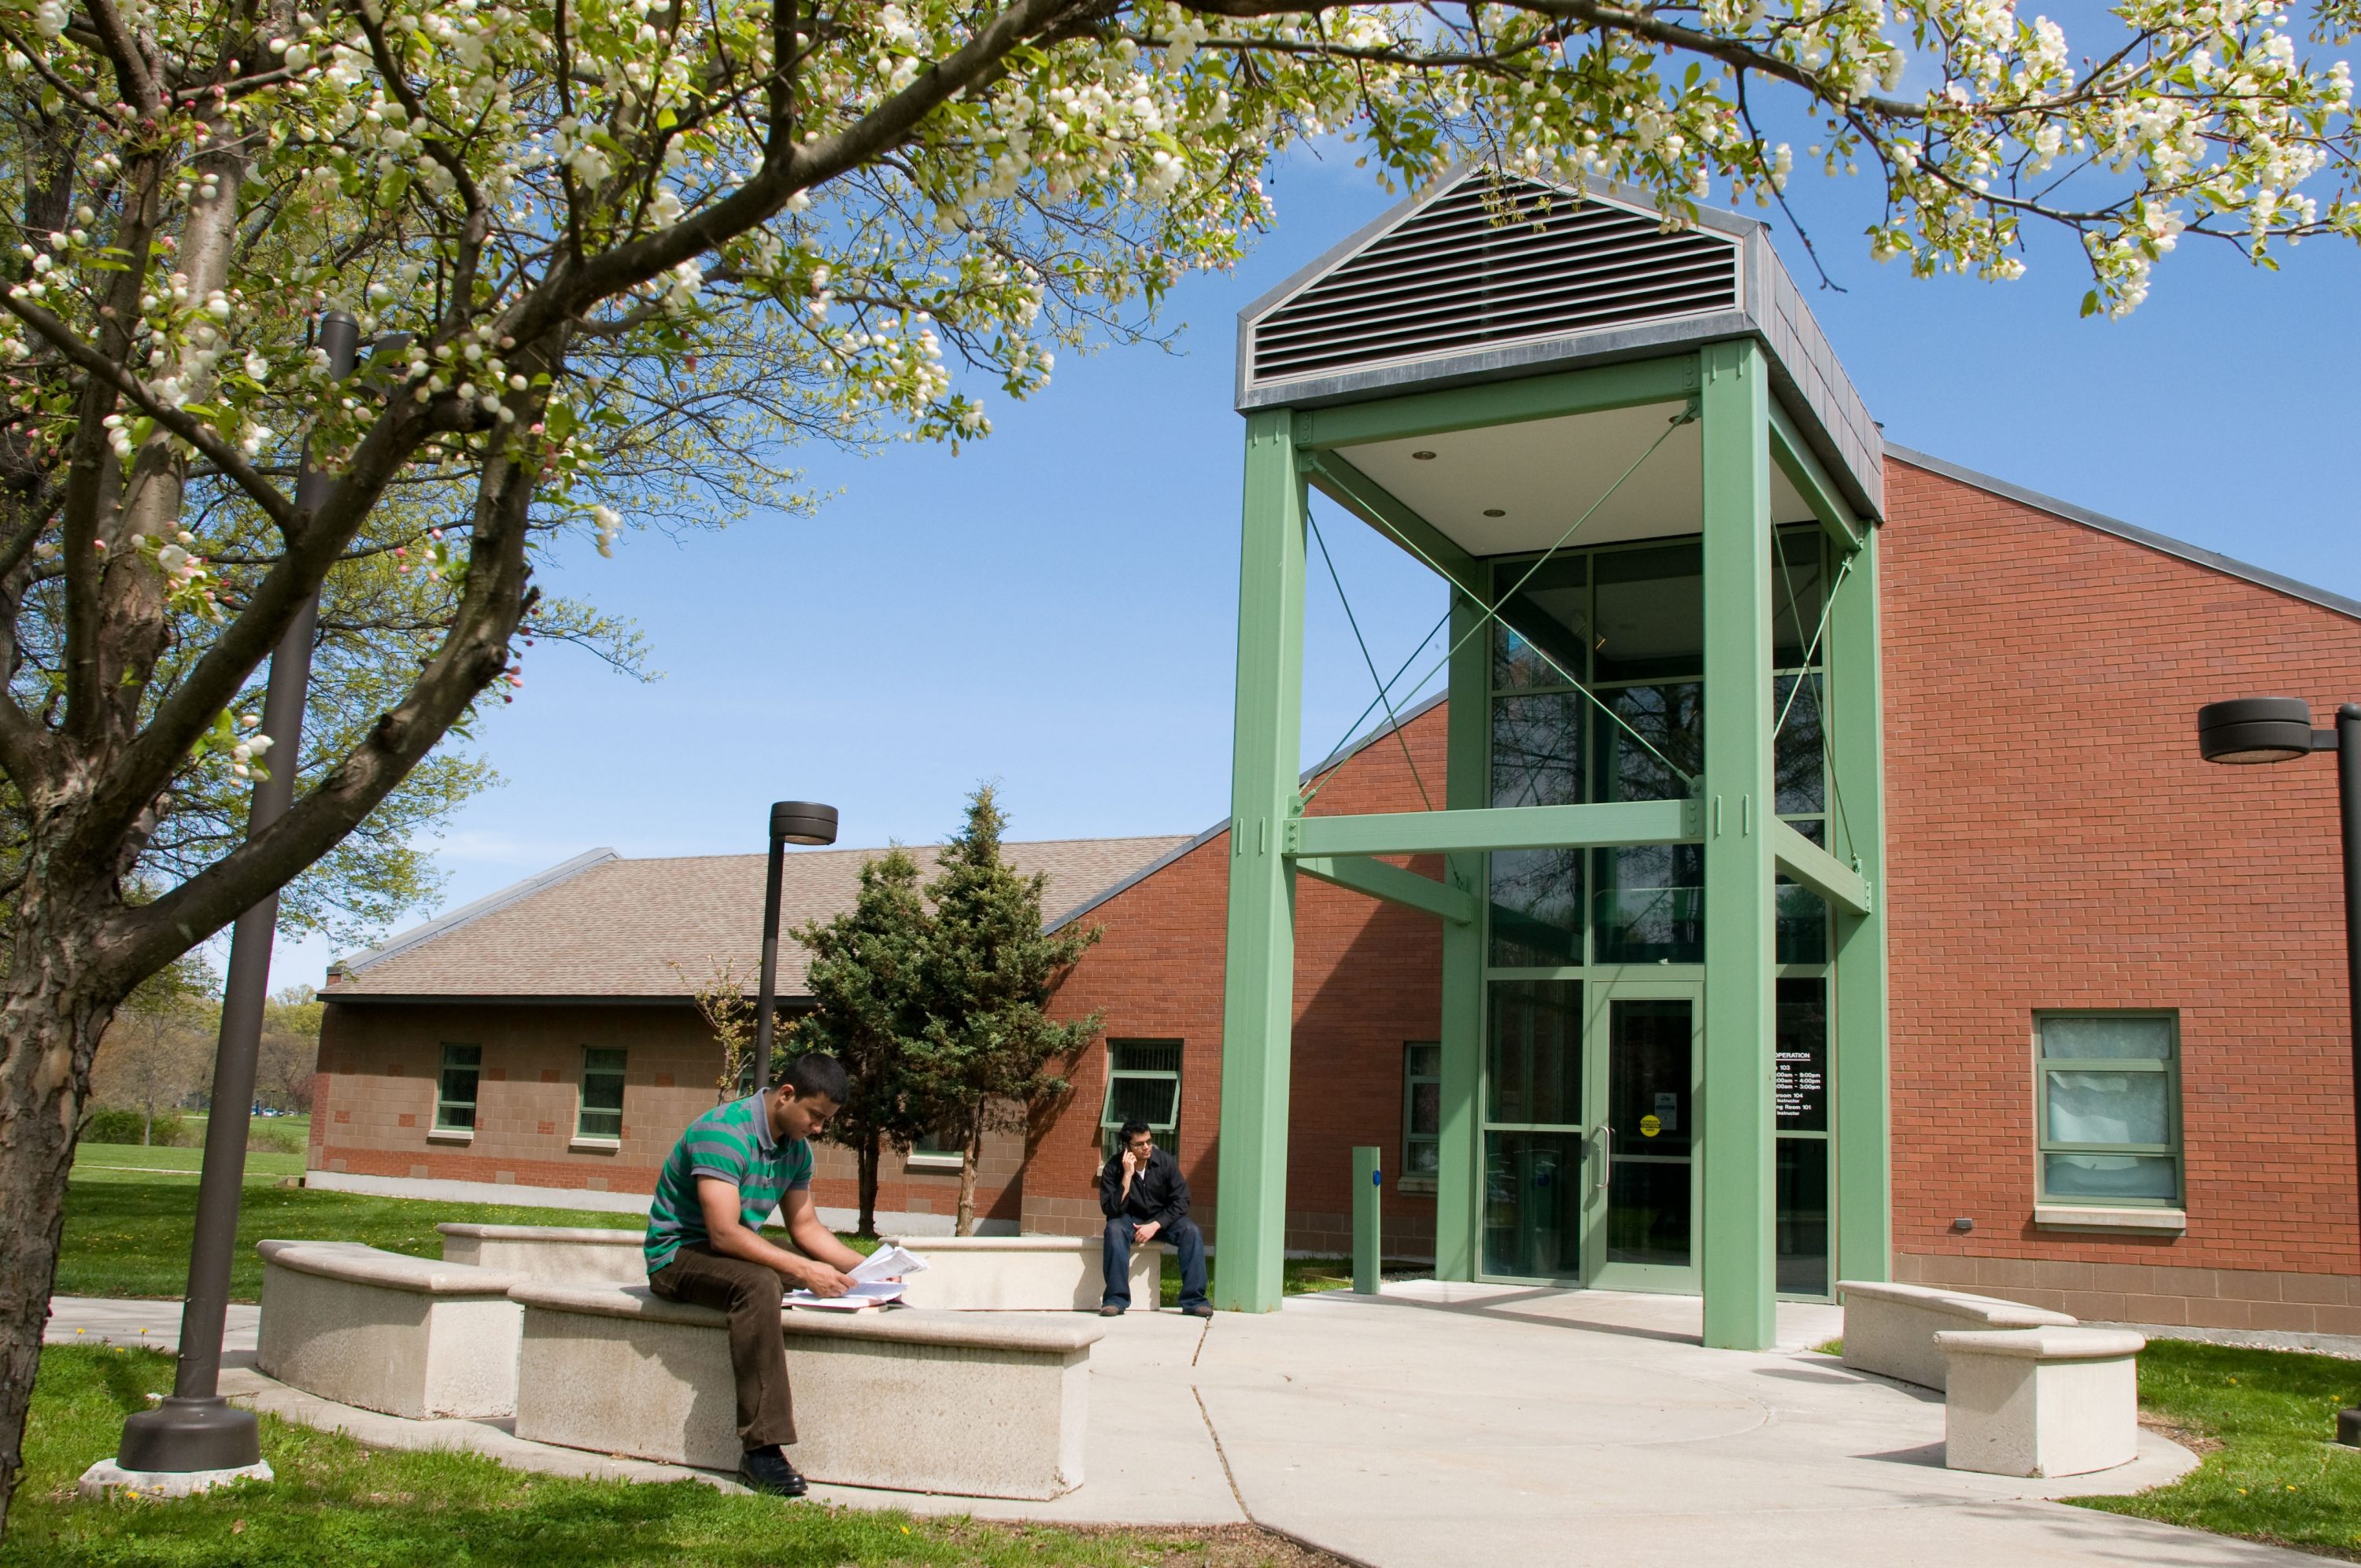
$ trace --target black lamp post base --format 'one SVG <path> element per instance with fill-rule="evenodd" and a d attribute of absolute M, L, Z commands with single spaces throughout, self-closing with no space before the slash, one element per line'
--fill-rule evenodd
<path fill-rule="evenodd" d="M 170 1395 L 155 1409 L 133 1413 L 126 1419 L 117 1462 L 126 1471 L 163 1473 L 237 1470 L 259 1464 L 258 1420 L 253 1412 L 232 1406 L 223 1398 L 184 1398 Z"/>
<path fill-rule="evenodd" d="M 2361 1408 L 2347 1408 L 2339 1410 L 2336 1420 L 2336 1442 L 2345 1446 L 2361 1448 Z"/>

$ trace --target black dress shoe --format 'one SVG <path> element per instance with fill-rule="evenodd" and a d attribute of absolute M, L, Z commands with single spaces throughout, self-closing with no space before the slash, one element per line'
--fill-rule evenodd
<path fill-rule="evenodd" d="M 1188 1315 L 1200 1318 L 1212 1318 L 1214 1314 L 1214 1309 L 1208 1303 L 1202 1302 L 1191 1306 L 1184 1308 L 1183 1311 Z"/>
<path fill-rule="evenodd" d="M 737 1477 L 752 1490 L 759 1494 L 792 1498 L 805 1497 L 808 1483 L 785 1459 L 776 1446 L 744 1452 Z"/>
<path fill-rule="evenodd" d="M 1124 1315 L 1126 1309 L 1121 1306 L 1111 1304 L 1103 1304 L 1098 1312 L 1103 1317 L 1115 1317 Z"/>

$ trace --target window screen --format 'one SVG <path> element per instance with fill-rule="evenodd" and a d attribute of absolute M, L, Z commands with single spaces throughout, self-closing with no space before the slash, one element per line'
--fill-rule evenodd
<path fill-rule="evenodd" d="M 1180 1108 L 1182 1043 L 1179 1041 L 1112 1040 L 1108 1043 L 1109 1081 L 1102 1115 L 1103 1147 L 1110 1158 L 1115 1149 L 1121 1126 L 1132 1119 L 1146 1123 L 1168 1147 L 1176 1138 Z"/>

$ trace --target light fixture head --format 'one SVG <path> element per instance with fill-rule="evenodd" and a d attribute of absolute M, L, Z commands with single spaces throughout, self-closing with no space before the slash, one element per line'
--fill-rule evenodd
<path fill-rule="evenodd" d="M 770 830 L 773 839 L 798 845 L 828 845 L 836 841 L 839 825 L 839 812 L 834 806 L 812 802 L 791 801 L 775 803 L 771 809 Z"/>
<path fill-rule="evenodd" d="M 1483 515 L 1488 518 L 1496 519 L 1502 518 L 1507 515 L 1505 510 L 1497 508 L 1484 509 Z"/>
<path fill-rule="evenodd" d="M 1437 455 L 1433 450 L 1418 450 L 1412 452 L 1411 455 L 1416 461 L 1431 461 L 1435 459 Z"/>
<path fill-rule="evenodd" d="M 2310 753 L 2314 748 L 2309 705 L 2300 698 L 2257 697 L 2206 704 L 2199 710 L 2197 725 L 2200 752 L 2208 762 L 2228 764 L 2259 764 L 2287 761 Z"/>

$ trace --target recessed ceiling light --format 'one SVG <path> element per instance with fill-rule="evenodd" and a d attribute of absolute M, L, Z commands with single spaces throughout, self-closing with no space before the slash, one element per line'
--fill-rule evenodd
<path fill-rule="evenodd" d="M 1414 460 L 1422 461 L 1432 461 L 1437 456 L 1436 453 L 1431 450 L 1419 450 L 1411 454 Z"/>
<path fill-rule="evenodd" d="M 1484 517 L 1496 519 L 1505 517 L 1507 512 L 1502 509 L 1494 508 L 1484 510 L 1483 513 Z"/>

